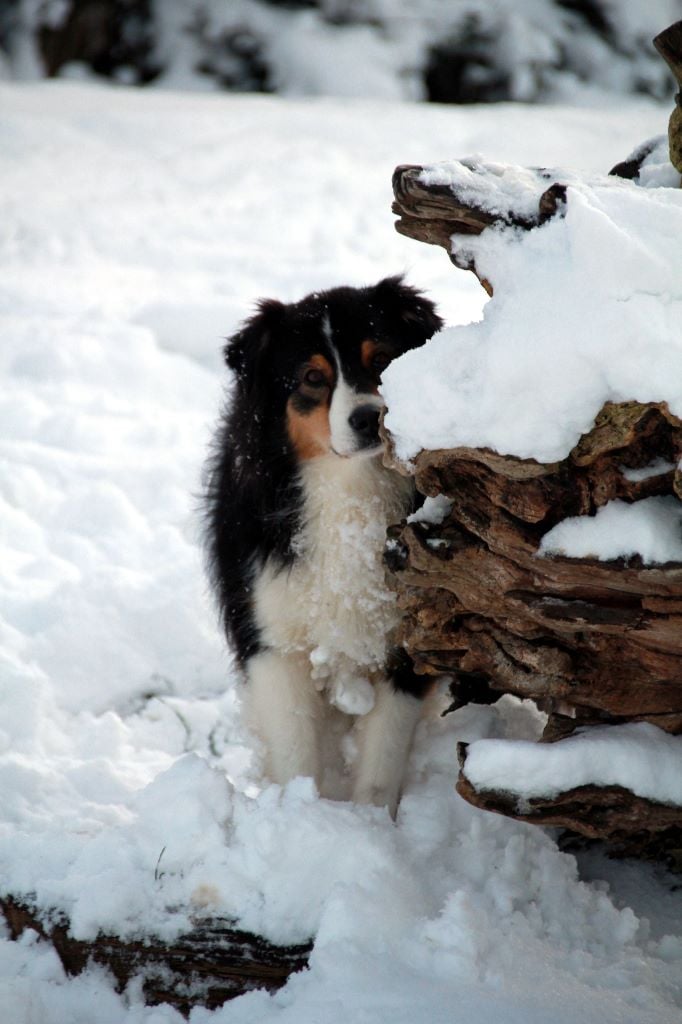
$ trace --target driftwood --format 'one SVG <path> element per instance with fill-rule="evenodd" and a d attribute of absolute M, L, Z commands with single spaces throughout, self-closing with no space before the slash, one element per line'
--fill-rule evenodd
<path fill-rule="evenodd" d="M 467 745 L 462 743 L 457 746 L 461 771 L 457 786 L 458 793 L 476 807 L 533 824 L 565 829 L 590 839 L 607 840 L 612 849 L 623 855 L 666 860 L 672 870 L 682 871 L 682 829 L 680 809 L 639 797 L 623 787 L 587 785 L 565 791 L 554 797 L 531 798 L 520 801 L 511 793 L 477 790 L 465 776 Z"/>
<path fill-rule="evenodd" d="M 454 264 L 462 269 L 474 271 L 489 295 L 493 293 L 492 284 L 478 273 L 473 259 L 465 245 L 467 237 L 480 234 L 491 225 L 529 229 L 545 222 L 555 214 L 565 200 L 566 188 L 560 182 L 549 183 L 551 179 L 547 172 L 540 170 L 535 172 L 537 184 L 537 213 L 532 218 L 510 209 L 492 211 L 474 203 L 467 197 L 456 195 L 448 185 L 427 184 L 421 179 L 425 168 L 420 165 L 401 165 L 393 172 L 393 187 L 394 195 L 393 212 L 399 216 L 394 226 L 398 232 L 408 237 L 445 248 Z M 463 245 L 458 245 L 458 237 Z"/>
<path fill-rule="evenodd" d="M 670 733 L 682 734 L 682 564 L 645 566 L 638 557 L 610 561 L 538 556 L 539 541 L 551 527 L 569 516 L 590 515 L 615 497 L 630 502 L 670 494 L 682 500 L 682 422 L 662 403 L 607 403 L 593 426 L 564 461 L 548 465 L 472 448 L 420 452 L 412 465 L 417 487 L 426 496 L 446 495 L 453 503 L 449 515 L 438 525 L 419 522 L 392 528 L 387 557 L 404 614 L 400 639 L 422 674 L 450 674 L 454 709 L 470 701 L 489 703 L 505 692 L 533 700 L 549 715 L 543 741 L 559 741 L 577 728 L 645 720 Z M 398 166 L 393 178 L 398 231 L 417 240 L 443 246 L 455 264 L 476 272 L 469 239 L 489 228 L 525 230 L 535 227 L 564 210 L 568 190 L 544 171 L 528 172 L 522 214 L 500 205 L 483 165 L 475 188 L 438 184 L 417 165 Z M 682 807 L 665 807 L 616 787 L 585 786 L 547 799 L 520 802 L 512 793 L 477 792 L 461 770 L 457 788 L 473 804 L 527 821 L 561 826 L 643 856 L 664 854 L 672 865 L 682 869 Z M 657 45 L 677 75 L 682 65 L 682 22 L 657 37 Z M 644 146 L 630 159 L 610 173 L 634 179 L 651 147 Z M 659 471 L 636 480 L 627 470 L 647 467 L 658 460 Z M 482 282 L 492 296 L 490 281 Z"/>
<path fill-rule="evenodd" d="M 545 532 L 566 517 L 591 513 L 614 498 L 634 501 L 655 495 L 678 494 L 682 483 L 679 472 L 671 469 L 639 481 L 628 480 L 621 468 L 646 466 L 661 455 L 674 465 L 682 456 L 682 424 L 662 405 L 650 406 L 633 403 L 605 406 L 594 428 L 563 462 L 547 466 L 474 448 L 422 453 L 416 459 L 415 477 L 418 489 L 428 495 L 444 494 L 453 501 L 450 516 L 440 525 L 412 523 L 393 533 L 391 565 L 400 587 L 399 601 L 405 612 L 401 638 L 421 671 L 434 674 L 448 672 L 478 686 L 536 700 L 550 715 L 546 738 L 562 735 L 582 724 L 645 720 L 672 732 L 682 731 L 682 565 L 645 567 L 638 558 L 605 563 L 596 560 L 537 556 L 538 543 Z"/>
<path fill-rule="evenodd" d="M 261 937 L 235 929 L 230 923 L 219 919 L 206 919 L 197 924 L 193 930 L 168 943 L 147 934 L 136 940 L 123 940 L 114 936 L 101 934 L 94 941 L 77 940 L 70 935 L 66 918 L 60 914 L 41 912 L 27 900 L 6 896 L 0 899 L 0 906 L 12 938 L 17 940 L 25 930 L 31 929 L 53 945 L 67 974 L 79 975 L 91 961 L 108 968 L 116 979 L 118 990 L 122 991 L 132 979 L 141 977 L 145 1001 L 149 1004 L 168 1003 L 187 1016 L 194 1005 L 216 1008 L 226 1001 L 258 988 L 274 991 L 283 986 L 291 974 L 306 968 L 312 944 L 282 947 L 271 944 Z"/>
<path fill-rule="evenodd" d="M 630 403 L 605 406 L 592 429 L 562 463 L 544 465 L 474 448 L 421 453 L 414 462 L 417 488 L 427 495 L 445 494 L 453 506 L 442 524 L 415 523 L 392 529 L 390 563 L 404 613 L 400 638 L 421 673 L 452 675 L 453 710 L 467 702 L 491 703 L 504 692 L 531 699 L 548 715 L 543 741 L 559 741 L 579 727 L 645 720 L 672 734 L 682 734 L 682 564 L 644 566 L 638 557 L 615 561 L 537 556 L 538 543 L 547 529 L 568 516 L 589 514 L 616 497 L 630 502 L 653 496 L 682 494 L 681 472 L 671 468 L 640 480 L 628 479 L 622 469 L 645 467 L 658 458 L 675 467 L 682 456 L 682 423 L 663 405 Z M 664 857 L 672 868 L 682 871 L 682 807 L 664 807 L 614 787 L 582 787 L 551 799 L 519 802 L 512 793 L 476 792 L 462 769 L 457 791 L 477 806 L 537 824 L 558 825 L 607 842 L 620 853 Z"/>

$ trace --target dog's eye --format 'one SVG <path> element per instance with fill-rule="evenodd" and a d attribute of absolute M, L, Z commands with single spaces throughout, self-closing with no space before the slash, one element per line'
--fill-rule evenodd
<path fill-rule="evenodd" d="M 372 356 L 371 363 L 371 369 L 379 375 L 387 368 L 391 361 L 391 357 L 385 352 L 378 351 Z"/>
<path fill-rule="evenodd" d="M 306 371 L 303 377 L 303 382 L 308 385 L 314 388 L 319 388 L 327 386 L 328 382 L 324 373 L 320 369 L 311 368 Z"/>

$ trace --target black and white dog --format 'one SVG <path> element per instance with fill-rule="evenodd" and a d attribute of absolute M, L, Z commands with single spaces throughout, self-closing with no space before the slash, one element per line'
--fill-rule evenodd
<path fill-rule="evenodd" d="M 235 375 L 234 390 L 216 436 L 208 479 L 207 510 L 210 565 L 228 636 L 247 677 L 245 703 L 252 726 L 266 744 L 268 777 L 281 784 L 298 775 L 312 776 L 326 795 L 346 795 L 331 778 L 330 750 L 342 742 L 355 757 L 350 794 L 355 801 L 387 806 L 395 816 L 405 764 L 426 687 L 403 654 L 390 648 L 397 621 L 395 598 L 385 585 L 382 558 L 387 527 L 412 510 L 413 483 L 383 465 L 379 426 L 382 401 L 377 391 L 381 373 L 395 356 L 421 345 L 443 325 L 431 302 L 397 276 L 365 288 L 342 287 L 308 296 L 294 305 L 263 299 L 258 311 L 226 345 L 224 358 Z M 352 740 L 339 741 L 344 723 L 356 722 Z"/>

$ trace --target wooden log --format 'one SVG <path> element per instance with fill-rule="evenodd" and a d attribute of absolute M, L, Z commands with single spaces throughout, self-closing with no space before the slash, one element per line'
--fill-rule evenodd
<path fill-rule="evenodd" d="M 393 173 L 393 212 L 399 217 L 394 226 L 399 233 L 417 240 L 444 247 L 455 266 L 474 272 L 490 295 L 494 292 L 492 283 L 478 273 L 467 239 L 491 226 L 512 227 L 528 230 L 546 222 L 566 207 L 567 185 L 559 181 L 548 183 L 548 172 L 539 168 L 526 172 L 527 179 L 523 201 L 517 208 L 495 204 L 492 193 L 486 198 L 484 188 L 477 193 L 465 185 L 445 184 L 430 180 L 433 169 L 411 164 L 398 166 Z M 653 42 L 675 77 L 679 87 L 668 128 L 670 161 L 682 174 L 682 21 L 678 21 L 657 35 Z M 614 166 L 608 174 L 634 180 L 656 143 L 646 142 L 630 157 Z M 471 168 L 469 161 L 461 167 Z"/>
<path fill-rule="evenodd" d="M 399 216 L 394 226 L 398 232 L 408 237 L 445 248 L 453 263 L 462 269 L 473 271 L 491 296 L 493 292 L 492 284 L 478 273 L 473 259 L 466 246 L 466 239 L 479 234 L 492 225 L 529 229 L 543 223 L 558 212 L 565 201 L 566 189 L 561 183 L 548 184 L 547 173 L 541 170 L 535 172 L 526 188 L 531 192 L 536 211 L 531 217 L 510 206 L 484 205 L 478 203 L 462 190 L 458 191 L 449 185 L 428 182 L 424 180 L 425 167 L 418 165 L 401 165 L 393 172 L 394 212 Z"/>
<path fill-rule="evenodd" d="M 676 105 L 670 117 L 668 129 L 670 160 L 674 167 L 682 174 L 682 21 L 678 21 L 666 29 L 654 38 L 653 42 L 659 53 L 668 64 L 678 84 L 678 90 L 675 100 Z"/>
<path fill-rule="evenodd" d="M 460 773 L 456 789 L 460 795 L 474 806 L 525 822 L 566 829 L 589 838 L 609 841 L 613 852 L 625 855 L 651 857 L 665 860 L 672 870 L 682 871 L 682 808 L 667 805 L 639 797 L 624 787 L 588 785 L 573 788 L 553 796 L 522 798 L 510 791 L 477 790 L 466 776 L 467 743 L 459 743 L 458 750 Z"/>
<path fill-rule="evenodd" d="M 570 515 L 588 515 L 617 496 L 631 502 L 655 495 L 680 496 L 679 460 L 682 454 L 682 424 L 662 403 L 605 405 L 593 428 L 561 463 L 544 465 L 474 448 L 420 453 L 413 465 L 419 490 L 428 495 L 447 495 L 452 508 L 440 524 L 416 522 L 391 529 L 390 564 L 403 614 L 400 639 L 421 673 L 451 675 L 452 711 L 468 702 L 490 703 L 497 694 L 508 693 L 534 700 L 549 716 L 542 740 L 558 743 L 578 727 L 646 721 L 672 734 L 682 734 L 682 564 L 644 565 L 639 557 L 611 561 L 537 556 L 540 539 L 551 526 Z M 591 839 L 601 838 L 616 852 L 665 859 L 671 868 L 682 871 L 682 808 L 667 808 L 616 787 L 585 786 L 550 798 L 519 802 L 513 794 L 477 792 L 462 773 L 457 791 L 474 805 L 530 822 L 567 828 Z M 654 476 L 628 473 L 664 457 L 665 461 Z"/>
<path fill-rule="evenodd" d="M 543 740 L 558 743 L 578 727 L 643 720 L 674 734 L 682 734 L 682 563 L 645 566 L 639 557 L 603 562 L 595 558 L 539 557 L 540 541 L 553 526 L 569 517 L 591 515 L 614 498 L 632 502 L 660 495 L 682 499 L 682 422 L 662 403 L 606 403 L 592 428 L 563 461 L 547 465 L 473 448 L 420 452 L 407 470 L 392 454 L 390 436 L 386 437 L 389 465 L 415 476 L 417 487 L 425 496 L 447 495 L 452 508 L 441 524 L 418 522 L 391 530 L 387 560 L 404 614 L 399 638 L 422 674 L 450 674 L 454 710 L 469 701 L 491 702 L 499 692 L 532 699 L 549 715 Z M 513 171 L 510 188 L 500 167 L 467 160 L 445 167 L 399 166 L 392 177 L 398 232 L 445 248 L 454 264 L 474 271 L 492 296 L 492 283 L 482 279 L 474 263 L 472 238 L 494 225 L 498 230 L 531 230 L 564 211 L 568 187 L 545 170 Z M 682 808 L 665 808 L 616 788 L 587 787 L 522 806 L 509 794 L 477 793 L 462 773 L 458 789 L 471 803 L 533 822 L 565 826 L 592 837 L 613 839 L 639 854 L 667 850 L 682 870 Z M 682 86 L 682 21 L 657 36 L 656 45 Z M 671 161 L 682 172 L 682 90 L 669 129 Z M 646 144 L 610 173 L 635 179 L 654 146 Z"/>
<path fill-rule="evenodd" d="M 449 496 L 452 510 L 441 524 L 412 523 L 392 532 L 391 566 L 404 613 L 400 638 L 421 671 L 431 674 L 449 672 L 454 676 L 453 697 L 458 702 L 458 679 L 479 679 L 484 700 L 492 689 L 534 699 L 562 722 L 551 721 L 546 736 L 565 734 L 568 724 L 637 720 L 652 722 L 671 732 L 682 731 L 682 565 L 644 566 L 639 558 L 609 562 L 561 557 L 538 557 L 539 540 L 556 523 L 569 516 L 590 514 L 617 496 L 631 502 L 654 495 L 677 495 L 680 476 L 674 468 L 636 480 L 622 470 L 645 466 L 663 455 L 674 467 L 682 456 L 682 425 L 663 405 L 622 404 L 606 406 L 592 430 L 560 464 L 542 465 L 477 449 L 423 452 L 415 460 L 416 485 L 424 494 Z"/>
<path fill-rule="evenodd" d="M 291 974 L 306 967 L 313 943 L 282 947 L 273 944 L 260 937 L 235 928 L 231 922 L 213 918 L 198 921 L 191 931 L 167 943 L 152 935 L 143 935 L 136 939 L 122 939 L 112 935 L 101 934 L 91 941 L 77 940 L 70 934 L 68 921 L 62 913 L 41 911 L 28 899 L 6 895 L 0 898 L 0 906 L 12 939 L 16 940 L 28 929 L 34 930 L 43 939 L 53 945 L 68 975 L 79 975 L 91 961 L 107 968 L 113 973 L 119 992 L 135 977 L 142 977 L 145 1000 L 149 1004 L 168 1003 L 187 1016 L 194 1005 L 215 1009 L 226 1001 L 258 988 L 274 991 L 283 986 Z"/>

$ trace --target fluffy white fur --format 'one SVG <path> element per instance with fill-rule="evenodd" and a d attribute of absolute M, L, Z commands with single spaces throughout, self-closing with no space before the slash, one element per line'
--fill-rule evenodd
<path fill-rule="evenodd" d="M 329 703 L 347 713 L 363 713 L 357 734 L 358 748 L 352 790 L 353 799 L 387 806 L 395 814 L 405 761 L 421 705 L 415 697 L 393 690 L 383 673 L 389 639 L 399 619 L 394 594 L 386 587 L 382 555 L 387 525 L 407 514 L 411 493 L 410 483 L 381 465 L 379 457 L 343 459 L 333 454 L 304 463 L 301 470 L 308 519 L 296 539 L 297 561 L 288 569 L 278 570 L 267 564 L 256 580 L 254 599 L 257 623 L 269 650 L 250 660 L 247 693 L 249 717 L 268 747 L 268 775 L 282 784 L 296 775 L 311 775 L 325 791 L 321 745 L 328 742 L 330 719 Z"/>
<path fill-rule="evenodd" d="M 207 544 L 210 569 L 229 642 L 248 679 L 243 695 L 252 726 L 265 742 L 267 775 L 281 784 L 298 775 L 313 776 L 324 795 L 386 805 L 395 814 L 412 735 L 427 685 L 414 674 L 408 655 L 396 646 L 397 601 L 385 582 L 383 555 L 387 526 L 402 519 L 413 505 L 414 484 L 382 466 L 379 424 L 381 374 L 391 360 L 425 343 L 443 324 L 432 302 L 398 277 L 389 277 L 363 289 L 346 286 L 314 293 L 291 305 L 267 298 L 225 346 L 225 358 L 234 375 L 234 390 L 217 429 L 207 481 Z"/>

